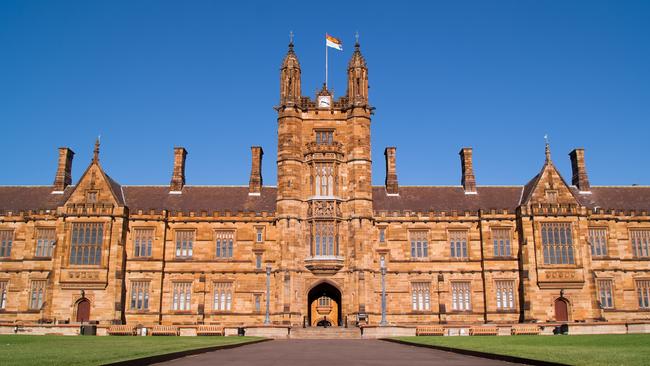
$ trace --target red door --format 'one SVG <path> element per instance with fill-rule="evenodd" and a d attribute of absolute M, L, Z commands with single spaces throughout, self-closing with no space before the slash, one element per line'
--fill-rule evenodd
<path fill-rule="evenodd" d="M 80 300 L 77 305 L 76 321 L 79 322 L 87 322 L 89 321 L 90 313 L 90 304 L 89 300 L 85 299 Z"/>
<path fill-rule="evenodd" d="M 563 299 L 559 298 L 555 300 L 555 320 L 558 321 L 568 321 L 568 307 L 567 302 Z"/>

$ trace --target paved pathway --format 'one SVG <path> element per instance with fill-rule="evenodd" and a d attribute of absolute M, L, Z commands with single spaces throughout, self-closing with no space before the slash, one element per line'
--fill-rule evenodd
<path fill-rule="evenodd" d="M 410 366 L 429 365 L 514 365 L 505 362 L 486 359 L 419 347 L 409 346 L 377 340 L 276 340 L 230 349 L 220 350 L 173 360 L 159 365 L 191 366 L 219 365 L 238 366 L 242 365 L 287 366 L 297 365 L 322 366 L 357 365 L 389 366 L 406 365 Z"/>

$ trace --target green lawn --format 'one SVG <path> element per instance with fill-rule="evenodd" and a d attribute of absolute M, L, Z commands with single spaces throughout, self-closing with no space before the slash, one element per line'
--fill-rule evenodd
<path fill-rule="evenodd" d="M 192 349 L 221 345 L 244 343 L 260 339 L 259 337 L 129 337 L 103 336 L 99 337 L 87 336 L 41 336 L 19 335 L 0 335 L 0 365 L 4 366 L 15 365 L 98 365 L 113 362 Z"/>
<path fill-rule="evenodd" d="M 591 335 L 557 336 L 515 336 L 497 337 L 491 336 L 477 337 L 399 337 L 395 338 L 403 341 L 486 352 L 575 365 L 650 365 L 650 334 L 631 334 L 629 335 Z"/>

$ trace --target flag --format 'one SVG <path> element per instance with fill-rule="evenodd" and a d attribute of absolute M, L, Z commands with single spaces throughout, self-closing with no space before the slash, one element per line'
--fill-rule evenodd
<path fill-rule="evenodd" d="M 329 47 L 334 48 L 338 50 L 342 51 L 342 42 L 338 39 L 327 34 L 326 35 L 326 46 Z"/>

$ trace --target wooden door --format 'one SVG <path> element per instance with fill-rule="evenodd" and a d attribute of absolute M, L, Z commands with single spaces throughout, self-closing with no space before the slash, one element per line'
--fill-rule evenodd
<path fill-rule="evenodd" d="M 83 299 L 78 302 L 77 306 L 76 321 L 79 322 L 88 322 L 90 317 L 90 304 L 89 300 L 85 299 Z"/>
<path fill-rule="evenodd" d="M 566 301 L 563 299 L 559 298 L 555 300 L 555 320 L 558 321 L 568 321 L 568 305 Z"/>

